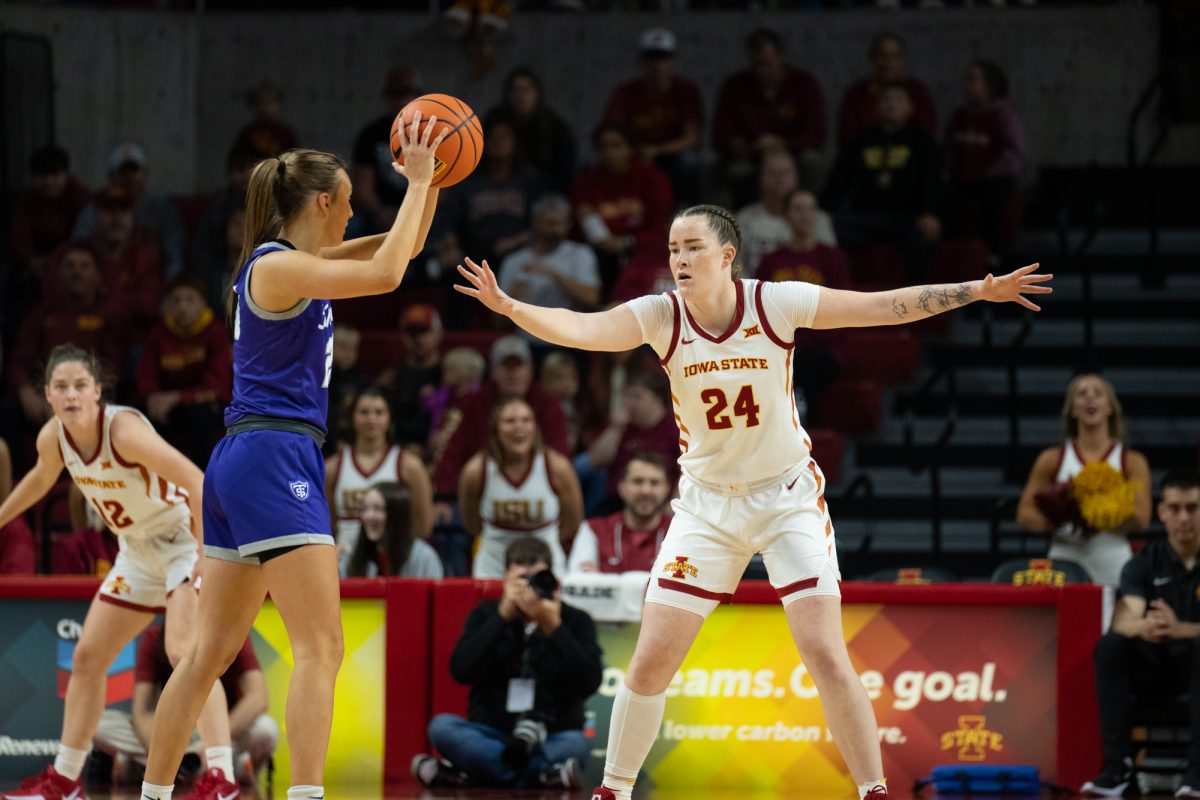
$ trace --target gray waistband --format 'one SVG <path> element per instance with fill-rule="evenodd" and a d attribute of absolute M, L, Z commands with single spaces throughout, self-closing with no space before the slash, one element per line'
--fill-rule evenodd
<path fill-rule="evenodd" d="M 269 430 L 303 434 L 313 439 L 319 447 L 323 447 L 325 440 L 325 433 L 318 428 L 303 421 L 259 415 L 246 415 L 233 424 L 227 427 L 226 436 L 233 436 L 250 431 Z"/>

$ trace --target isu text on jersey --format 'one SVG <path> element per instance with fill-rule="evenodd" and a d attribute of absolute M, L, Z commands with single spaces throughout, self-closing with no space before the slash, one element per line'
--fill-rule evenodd
<path fill-rule="evenodd" d="M 186 528 L 190 518 L 186 491 L 139 464 L 127 461 L 113 446 L 110 432 L 113 419 L 120 413 L 134 414 L 149 426 L 149 420 L 137 409 L 116 405 L 101 405 L 99 416 L 99 442 L 96 452 L 89 456 L 80 452 L 65 427 L 58 422 L 58 439 L 65 467 L 86 500 L 101 516 L 113 534 L 131 539 L 149 539 L 172 532 L 182 524 Z"/>
<path fill-rule="evenodd" d="M 715 491 L 738 491 L 777 479 L 809 457 L 810 441 L 801 426 L 793 393 L 794 330 L 811 326 L 819 300 L 819 288 L 801 282 L 765 283 L 755 280 L 736 280 L 736 306 L 733 320 L 724 332 L 712 335 L 693 320 L 678 291 L 635 299 L 627 304 L 636 316 L 646 342 L 657 352 L 670 379 L 673 406 L 680 432 L 680 467 L 692 480 Z"/>

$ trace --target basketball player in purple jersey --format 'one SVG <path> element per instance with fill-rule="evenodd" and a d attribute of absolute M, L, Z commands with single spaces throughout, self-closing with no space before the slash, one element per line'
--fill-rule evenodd
<path fill-rule="evenodd" d="M 323 800 L 324 766 L 332 722 L 334 686 L 343 651 L 337 559 L 325 495 L 322 454 L 333 345 L 332 300 L 395 291 L 411 258 L 422 249 L 439 193 L 431 187 L 435 152 L 446 133 L 431 139 L 436 117 L 421 132 L 418 112 L 407 131 L 398 132 L 405 165 L 393 167 L 408 179 L 408 189 L 393 226 L 386 234 L 342 242 L 351 211 L 351 184 L 340 160 L 327 153 L 297 149 L 257 163 L 247 189 L 245 248 L 241 267 L 232 278 L 227 308 L 234 325 L 234 398 L 226 413 L 227 435 L 215 449 L 205 477 L 203 509 L 207 563 L 194 650 L 176 667 L 157 706 L 142 794 L 145 800 L 170 800 L 175 773 L 207 691 L 237 654 L 268 591 L 287 630 L 295 660 L 285 713 L 291 768 L 289 800 Z"/>

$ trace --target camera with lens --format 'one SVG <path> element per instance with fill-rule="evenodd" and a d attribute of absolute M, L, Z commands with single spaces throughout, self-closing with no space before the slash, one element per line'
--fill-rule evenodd
<path fill-rule="evenodd" d="M 528 764 L 533 750 L 547 739 L 547 728 L 543 722 L 529 715 L 522 715 L 518 719 L 512 732 L 512 737 L 502 754 L 502 760 L 516 770 L 523 770 Z"/>
<path fill-rule="evenodd" d="M 528 582 L 534 593 L 539 597 L 545 599 L 553 599 L 555 593 L 559 587 L 559 582 L 553 573 L 550 569 L 544 569 L 528 577 Z"/>

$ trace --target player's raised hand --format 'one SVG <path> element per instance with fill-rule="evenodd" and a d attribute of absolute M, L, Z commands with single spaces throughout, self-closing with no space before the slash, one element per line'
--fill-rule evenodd
<path fill-rule="evenodd" d="M 496 278 L 485 258 L 480 265 L 466 257 L 464 265 L 460 264 L 457 270 L 470 282 L 469 286 L 455 284 L 454 287 L 457 291 L 477 299 L 491 310 L 507 317 L 513 301 L 498 285 Z"/>
<path fill-rule="evenodd" d="M 402 124 L 397 125 L 396 131 L 405 163 L 393 162 L 393 169 L 407 178 L 410 183 L 429 184 L 434 176 L 435 153 L 450 131 L 447 126 L 434 138 L 432 134 L 436 127 L 437 119 L 436 115 L 430 117 L 422 131 L 420 127 L 421 119 L 421 110 L 414 110 L 412 121 L 407 127 Z"/>
<path fill-rule="evenodd" d="M 1041 311 L 1040 307 L 1027 298 L 1026 294 L 1048 294 L 1053 292 L 1052 287 L 1039 285 L 1049 281 L 1054 277 L 1051 273 L 1041 274 L 1036 272 L 1040 265 L 1036 263 L 1018 269 L 1004 276 L 996 277 L 989 273 L 981 283 L 979 291 L 979 299 L 991 302 L 1016 302 L 1033 311 Z"/>

